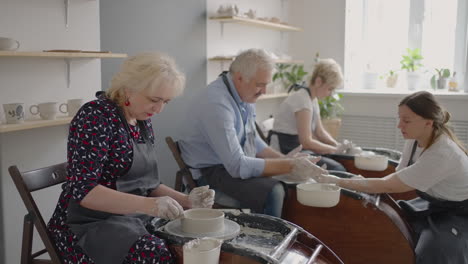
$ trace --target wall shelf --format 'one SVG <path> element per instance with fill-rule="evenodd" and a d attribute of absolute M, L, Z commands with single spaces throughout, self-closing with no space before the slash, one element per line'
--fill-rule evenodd
<path fill-rule="evenodd" d="M 267 21 L 256 19 L 252 19 L 244 17 L 232 16 L 219 16 L 217 17 L 210 17 L 210 20 L 218 21 L 222 23 L 234 23 L 265 28 L 281 31 L 302 31 L 303 29 L 301 28 L 288 25 L 279 23 L 275 23 Z"/>
<path fill-rule="evenodd" d="M 0 133 L 4 133 L 16 131 L 33 129 L 37 128 L 46 127 L 56 126 L 68 124 L 72 121 L 72 117 L 57 117 L 57 119 L 53 120 L 25 120 L 24 123 L 18 124 L 0 124 Z"/>
<path fill-rule="evenodd" d="M 288 95 L 288 93 L 276 93 L 272 94 L 265 94 L 259 97 L 258 100 L 264 100 L 269 99 L 280 98 L 287 97 Z"/>
<path fill-rule="evenodd" d="M 235 58 L 235 56 L 216 56 L 208 59 L 210 61 L 226 62 L 227 61 L 232 62 Z M 295 64 L 304 64 L 304 61 L 298 60 L 280 59 L 275 59 L 274 62 L 276 63 Z"/>
<path fill-rule="evenodd" d="M 67 87 L 70 87 L 71 80 L 70 73 L 70 65 L 72 59 L 92 59 L 115 58 L 126 58 L 128 54 L 117 53 L 113 53 L 106 51 L 92 51 L 70 50 L 53 50 L 49 51 L 0 51 L 0 57 L 11 57 L 16 58 L 20 57 L 25 58 L 55 58 L 64 59 L 66 64 L 66 77 Z"/>
<path fill-rule="evenodd" d="M 52 58 L 109 58 L 123 58 L 127 57 L 127 54 L 116 53 L 104 52 L 94 52 L 82 51 L 60 52 L 56 52 L 34 51 L 0 51 L 0 57 L 29 57 Z"/>

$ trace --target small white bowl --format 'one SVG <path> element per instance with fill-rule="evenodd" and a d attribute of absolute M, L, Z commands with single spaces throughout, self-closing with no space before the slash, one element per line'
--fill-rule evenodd
<path fill-rule="evenodd" d="M 315 183 L 305 183 L 296 185 L 297 195 L 297 200 L 302 204 L 307 206 L 320 207 L 332 207 L 338 204 L 340 196 L 340 187 L 333 184 Z"/>
<path fill-rule="evenodd" d="M 193 209 L 190 209 L 184 212 L 184 216 L 181 220 L 182 231 L 186 233 L 197 234 L 211 233 L 218 232 L 224 230 L 224 212 L 218 210 L 207 208 L 197 208 Z"/>
<path fill-rule="evenodd" d="M 381 171 L 385 170 L 388 166 L 388 157 L 381 155 L 356 155 L 354 158 L 354 162 L 355 166 L 359 169 L 373 171 Z"/>

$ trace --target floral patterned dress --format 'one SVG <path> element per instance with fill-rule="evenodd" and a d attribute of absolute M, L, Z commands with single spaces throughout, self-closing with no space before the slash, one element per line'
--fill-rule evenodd
<path fill-rule="evenodd" d="M 86 255 L 81 247 L 77 245 L 78 239 L 67 224 L 67 209 L 71 199 L 77 202 L 81 201 L 97 184 L 116 190 L 116 183 L 118 178 L 125 175 L 131 167 L 133 159 L 133 139 L 129 137 L 121 120 L 118 115 L 118 108 L 116 104 L 101 95 L 98 99 L 87 103 L 80 110 L 70 124 L 67 150 L 68 164 L 68 177 L 67 182 L 63 184 L 61 194 L 55 210 L 48 224 L 48 230 L 59 252 L 64 263 L 95 263 L 92 259 Z M 139 238 L 129 250 L 123 263 L 174 263 L 171 255 L 163 240 L 153 235 L 148 234 Z M 137 126 L 130 126 L 132 136 L 140 143 L 143 139 Z M 154 145 L 154 136 L 150 120 L 144 123 L 150 132 L 149 139 Z"/>

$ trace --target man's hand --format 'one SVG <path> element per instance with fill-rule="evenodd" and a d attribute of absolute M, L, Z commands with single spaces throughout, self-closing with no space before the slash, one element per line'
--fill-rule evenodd
<path fill-rule="evenodd" d="M 293 150 L 286 154 L 286 158 L 295 158 L 311 156 L 309 154 L 305 153 L 301 153 L 302 147 L 301 143 L 299 146 L 293 149 Z"/>
<path fill-rule="evenodd" d="M 301 158 L 296 158 L 292 160 L 292 164 L 293 166 L 292 170 L 290 174 L 293 179 L 300 181 L 305 181 L 312 178 L 316 177 L 322 174 L 327 174 L 326 170 L 313 163 L 317 161 L 321 158 L 316 158 L 311 160 L 309 157 L 299 157 Z"/>

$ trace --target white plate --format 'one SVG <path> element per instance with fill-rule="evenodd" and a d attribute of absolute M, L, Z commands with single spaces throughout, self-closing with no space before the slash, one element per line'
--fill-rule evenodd
<path fill-rule="evenodd" d="M 175 219 L 165 225 L 164 230 L 170 234 L 181 237 L 199 238 L 206 237 L 210 237 L 224 239 L 230 239 L 236 237 L 240 231 L 240 225 L 233 221 L 228 219 L 224 219 L 224 230 L 216 232 L 195 234 L 183 232 L 180 219 Z"/>

